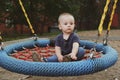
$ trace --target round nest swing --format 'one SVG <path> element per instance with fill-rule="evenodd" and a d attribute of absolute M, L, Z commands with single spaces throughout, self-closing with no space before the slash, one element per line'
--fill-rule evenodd
<path fill-rule="evenodd" d="M 17 59 L 9 55 L 13 54 L 14 50 L 18 51 L 22 51 L 24 47 L 28 49 L 30 49 L 34 48 L 37 43 L 38 48 L 39 47 L 45 47 L 50 44 L 50 40 L 45 39 L 45 40 L 30 41 L 17 43 L 6 46 L 3 51 L 2 49 L 0 52 L 0 66 L 10 71 L 22 74 L 29 75 L 46 76 L 76 76 L 81 75 L 94 73 L 105 69 L 110 67 L 111 66 L 115 64 L 118 58 L 118 54 L 117 54 L 116 50 L 109 46 L 104 46 L 103 44 L 99 43 L 97 45 L 96 43 L 88 41 L 82 40 L 80 42 L 81 46 L 85 46 L 85 49 L 91 49 L 96 44 L 96 47 L 95 47 L 97 52 L 103 51 L 103 55 L 101 57 L 97 58 L 90 59 L 92 58 L 84 59 L 79 61 L 67 62 L 34 62 L 23 60 Z"/>
<path fill-rule="evenodd" d="M 51 40 L 47 39 L 42 40 L 40 39 L 36 39 L 34 40 L 30 40 L 23 42 L 16 43 L 9 45 L 4 48 L 3 47 L 0 51 L 0 67 L 1 67 L 10 71 L 18 73 L 27 75 L 44 76 L 76 76 L 90 74 L 104 70 L 110 67 L 115 64 L 118 58 L 118 54 L 117 51 L 110 46 L 99 43 L 97 43 L 85 40 L 80 40 L 80 47 L 85 47 L 83 48 L 87 50 L 95 49 L 96 52 L 102 52 L 102 55 L 98 56 L 99 57 L 87 58 L 83 59 L 79 61 L 65 62 L 35 62 L 31 60 L 31 54 L 32 54 L 30 50 L 34 51 L 33 50 L 37 51 L 39 49 L 35 49 L 37 48 L 41 49 L 41 47 L 43 48 L 47 48 L 48 51 L 48 45 L 52 44 L 51 43 Z M 99 29 L 99 34 L 101 34 L 102 30 L 102 26 L 104 18 L 105 18 L 105 14 L 108 8 L 109 7 L 107 7 L 110 2 L 110 0 L 105 1 L 107 2 L 105 6 L 103 16 L 102 14 L 101 22 L 98 29 Z M 22 4 L 21 0 L 19 0 L 19 2 L 23 11 L 30 28 L 33 34 L 35 33 L 30 22 L 28 17 Z M 115 2 L 113 6 L 112 15 L 111 13 L 110 24 L 109 22 L 106 38 L 106 42 L 107 40 L 108 34 L 110 30 L 110 27 L 113 16 L 116 6 L 116 4 L 118 0 L 115 0 Z M 48 57 L 52 55 L 50 54 L 44 55 L 44 56 Z M 24 54 L 22 53 L 26 52 L 29 54 Z M 54 51 L 53 52 L 54 54 Z"/>

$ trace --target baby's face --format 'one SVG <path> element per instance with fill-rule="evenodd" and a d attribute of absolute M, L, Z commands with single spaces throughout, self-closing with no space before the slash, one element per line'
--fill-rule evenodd
<path fill-rule="evenodd" d="M 59 21 L 59 29 L 62 30 L 63 33 L 72 33 L 74 29 L 75 25 L 74 17 L 69 15 L 64 15 L 63 17 L 62 15 Z"/>

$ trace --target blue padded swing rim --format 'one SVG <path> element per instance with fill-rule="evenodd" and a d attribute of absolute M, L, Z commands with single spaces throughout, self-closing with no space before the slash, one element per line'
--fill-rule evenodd
<path fill-rule="evenodd" d="M 44 47 L 48 45 L 46 44 L 50 44 L 50 40 L 48 39 L 43 39 L 45 40 L 29 41 L 21 42 L 9 45 L 4 48 L 4 50 L 0 51 L 0 66 L 10 71 L 18 73 L 27 75 L 44 76 L 76 76 L 89 74 L 101 71 L 115 64 L 118 58 L 118 54 L 116 50 L 109 46 L 105 46 L 99 42 L 96 46 L 97 51 L 103 51 L 104 55 L 103 56 L 99 58 L 83 60 L 79 61 L 69 62 L 31 62 L 17 59 L 10 56 L 9 55 L 13 53 L 13 50 L 22 50 L 22 47 L 31 48 L 33 48 L 35 44 L 36 44 L 41 47 Z M 80 44 L 81 46 L 85 46 L 85 48 L 89 49 L 93 48 L 93 47 L 96 43 L 90 41 L 82 40 L 81 39 Z"/>

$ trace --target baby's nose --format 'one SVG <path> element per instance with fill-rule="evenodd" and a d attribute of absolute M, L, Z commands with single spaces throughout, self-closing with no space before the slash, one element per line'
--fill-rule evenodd
<path fill-rule="evenodd" d="M 68 27 L 70 27 L 69 25 Z"/>
<path fill-rule="evenodd" d="M 68 28 L 69 27 L 72 25 L 68 24 Z"/>

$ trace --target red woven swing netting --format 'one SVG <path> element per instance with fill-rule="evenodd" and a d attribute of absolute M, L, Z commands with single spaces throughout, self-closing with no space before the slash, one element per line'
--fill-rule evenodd
<path fill-rule="evenodd" d="M 29 61 L 34 61 L 32 55 L 33 57 L 34 52 L 35 53 L 42 56 L 42 57 L 46 58 L 52 56 L 54 53 L 55 55 L 55 48 L 50 46 L 46 46 L 48 47 L 37 47 L 30 49 L 23 49 L 25 50 L 15 52 L 11 54 L 11 56 L 17 59 L 19 59 Z M 85 54 L 83 59 L 86 59 L 90 57 L 90 55 L 91 51 L 87 49 L 85 49 Z M 94 56 L 92 57 L 97 58 L 98 58 L 102 56 L 101 53 L 102 52 L 94 52 Z"/>

